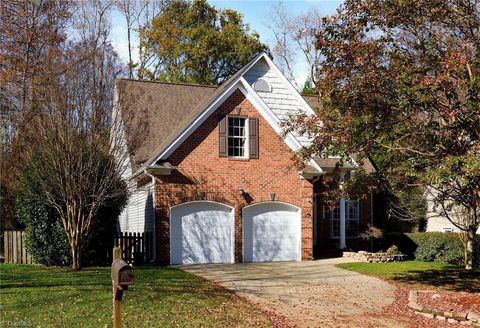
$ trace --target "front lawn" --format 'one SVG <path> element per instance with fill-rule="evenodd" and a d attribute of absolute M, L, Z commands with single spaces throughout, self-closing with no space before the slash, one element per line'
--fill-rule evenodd
<path fill-rule="evenodd" d="M 402 262 L 378 263 L 364 263 L 366 262 L 336 264 L 340 268 L 396 281 L 406 283 L 422 284 L 431 287 L 436 287 L 453 291 L 480 292 L 480 270 L 468 271 L 458 267 L 435 262 L 406 261 Z"/>
<path fill-rule="evenodd" d="M 47 268 L 31 265 L 22 265 L 0 264 L 0 326 L 71 327 L 111 327 L 112 303 L 110 268 L 87 268 L 77 272 L 59 268 Z M 249 303 L 228 291 L 192 274 L 173 268 L 151 267 L 134 267 L 135 283 L 124 293 L 123 316 L 123 327 L 197 327 L 201 326 L 216 327 L 271 327 L 269 318 Z"/>

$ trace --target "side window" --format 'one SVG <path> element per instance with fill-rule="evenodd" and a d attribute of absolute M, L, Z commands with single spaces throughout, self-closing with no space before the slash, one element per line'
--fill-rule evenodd
<path fill-rule="evenodd" d="M 228 138 L 227 142 L 228 148 L 228 157 L 240 158 L 244 158 L 248 157 L 247 154 L 248 143 L 247 138 L 247 127 L 246 123 L 248 118 L 242 117 L 229 116 L 227 124 L 228 124 L 228 132 L 227 136 Z"/>
<path fill-rule="evenodd" d="M 246 158 L 255 159 L 259 158 L 259 122 L 258 118 L 241 116 L 227 116 L 220 119 L 218 124 L 219 140 L 219 157 L 242 158 Z"/>

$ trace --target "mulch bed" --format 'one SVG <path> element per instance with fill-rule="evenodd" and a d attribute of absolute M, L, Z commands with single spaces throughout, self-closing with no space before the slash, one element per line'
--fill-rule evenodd
<path fill-rule="evenodd" d="M 384 309 L 384 313 L 387 315 L 392 315 L 405 320 L 406 326 L 413 328 L 419 327 L 428 328 L 458 328 L 466 326 L 459 324 L 454 324 L 424 317 L 420 315 L 416 315 L 414 311 L 408 307 L 408 297 L 410 290 L 417 290 L 426 287 L 424 286 L 417 286 L 407 285 L 390 281 L 386 281 L 396 286 L 395 295 L 395 301 Z M 471 293 L 478 298 L 479 296 Z M 443 291 L 440 293 L 449 293 Z"/>
<path fill-rule="evenodd" d="M 453 312 L 463 312 L 465 313 L 472 312 L 480 314 L 480 294 L 475 294 L 463 292 L 432 291 L 419 291 L 418 296 L 418 303 L 429 308 L 432 308 L 437 310 Z"/>

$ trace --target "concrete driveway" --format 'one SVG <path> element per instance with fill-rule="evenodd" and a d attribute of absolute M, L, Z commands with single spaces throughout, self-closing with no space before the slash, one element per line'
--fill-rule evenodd
<path fill-rule="evenodd" d="M 323 260 L 300 262 L 283 262 L 240 264 L 220 264 L 183 266 L 179 268 L 205 278 L 221 285 L 248 299 L 269 311 L 274 311 L 282 315 L 293 325 L 300 327 L 404 327 L 404 322 L 400 319 L 385 315 L 382 310 L 394 301 L 394 287 L 382 280 L 337 268 L 333 265 L 340 263 L 353 261 L 339 258 Z"/>

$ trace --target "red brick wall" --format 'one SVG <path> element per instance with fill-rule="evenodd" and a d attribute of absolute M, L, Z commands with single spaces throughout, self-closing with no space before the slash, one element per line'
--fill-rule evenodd
<path fill-rule="evenodd" d="M 242 209 L 245 205 L 269 200 L 269 193 L 276 192 L 276 200 L 296 205 L 302 209 L 302 260 L 312 259 L 312 185 L 311 181 L 302 179 L 293 165 L 293 153 L 290 149 L 239 90 L 236 90 L 167 160 L 178 169 L 169 176 L 156 177 L 155 193 L 156 197 L 157 258 L 158 264 L 169 264 L 169 207 L 187 201 L 199 199 L 199 192 L 206 192 L 206 199 L 215 200 L 235 207 L 235 262 L 242 262 Z M 218 133 L 217 125 L 220 118 L 232 113 L 236 106 L 242 107 L 240 114 L 259 118 L 259 159 L 232 159 L 219 156 Z M 237 188 L 243 188 L 247 195 L 241 197 Z"/>

